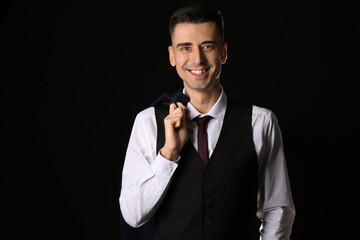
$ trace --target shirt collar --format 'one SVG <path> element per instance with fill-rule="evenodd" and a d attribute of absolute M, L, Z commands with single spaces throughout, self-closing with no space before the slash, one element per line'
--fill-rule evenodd
<path fill-rule="evenodd" d="M 198 116 L 202 117 L 207 115 L 212 116 L 212 117 L 222 121 L 224 119 L 227 103 L 227 97 L 222 87 L 221 88 L 221 93 L 218 99 L 208 113 L 203 114 L 198 111 L 189 101 L 187 105 L 187 111 L 188 119 L 191 121 Z M 183 93 L 185 90 L 184 88 Z"/>

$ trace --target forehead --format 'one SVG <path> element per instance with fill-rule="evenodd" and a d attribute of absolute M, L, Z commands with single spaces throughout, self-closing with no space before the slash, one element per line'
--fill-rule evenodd
<path fill-rule="evenodd" d="M 210 40 L 214 41 L 219 40 L 220 36 L 218 35 L 216 26 L 215 22 L 206 22 L 202 23 L 180 23 L 175 26 L 172 36 L 172 39 L 173 43 L 186 42 L 192 42 L 196 43 L 197 41 L 201 42 Z"/>

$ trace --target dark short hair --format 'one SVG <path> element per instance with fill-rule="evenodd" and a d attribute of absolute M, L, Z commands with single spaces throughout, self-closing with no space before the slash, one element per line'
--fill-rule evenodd
<path fill-rule="evenodd" d="M 182 7 L 173 13 L 170 19 L 169 28 L 170 35 L 170 39 L 172 39 L 172 36 L 175 26 L 180 23 L 195 23 L 215 22 L 217 30 L 220 36 L 222 41 L 224 41 L 224 24 L 223 17 L 221 11 L 218 11 L 206 5 L 198 3 Z"/>

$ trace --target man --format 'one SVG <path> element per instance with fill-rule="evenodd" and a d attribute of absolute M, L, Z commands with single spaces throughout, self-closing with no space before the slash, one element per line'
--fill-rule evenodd
<path fill-rule="evenodd" d="M 129 142 L 124 165 L 120 201 L 121 211 L 126 222 L 133 227 L 140 227 L 155 216 L 155 239 L 185 240 L 208 239 L 283 239 L 289 239 L 295 213 L 286 167 L 280 130 L 275 116 L 270 110 L 240 103 L 227 97 L 220 83 L 221 69 L 227 58 L 227 45 L 224 40 L 223 31 L 223 20 L 220 14 L 206 6 L 195 4 L 177 10 L 170 19 L 170 32 L 172 44 L 168 47 L 170 64 L 175 67 L 184 85 L 183 93 L 190 99 L 188 103 L 175 101 L 169 105 L 160 104 L 143 110 L 136 117 Z M 200 122 L 206 118 L 205 126 Z"/>

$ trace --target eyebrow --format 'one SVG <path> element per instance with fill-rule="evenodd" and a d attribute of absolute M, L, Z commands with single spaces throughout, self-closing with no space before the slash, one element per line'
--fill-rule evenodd
<path fill-rule="evenodd" d="M 190 42 L 182 42 L 184 43 L 180 43 L 176 45 L 177 49 L 179 47 L 188 46 L 194 45 Z M 201 44 L 201 45 L 208 44 L 216 44 L 216 41 L 208 40 L 207 41 L 203 41 Z"/>
<path fill-rule="evenodd" d="M 184 43 L 180 43 L 175 46 L 177 47 L 190 46 L 193 44 L 190 42 L 182 42 Z"/>
<path fill-rule="evenodd" d="M 208 40 L 209 41 L 204 41 L 201 43 L 202 45 L 207 44 L 216 44 L 216 41 Z"/>

